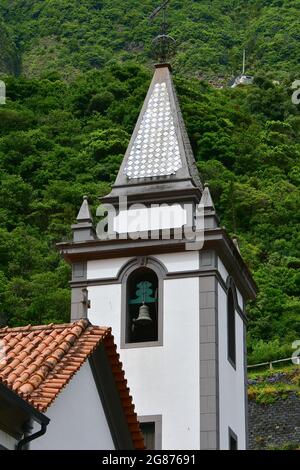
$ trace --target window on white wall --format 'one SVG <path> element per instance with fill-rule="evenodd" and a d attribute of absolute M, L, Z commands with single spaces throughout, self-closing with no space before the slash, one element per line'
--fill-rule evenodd
<path fill-rule="evenodd" d="M 155 450 L 155 423 L 153 422 L 146 422 L 144 423 L 140 423 L 140 428 L 142 432 L 144 438 L 145 446 L 147 450 Z"/>
<path fill-rule="evenodd" d="M 233 291 L 232 287 L 229 287 L 227 297 L 227 335 L 228 355 L 228 359 L 235 368 L 236 362 L 236 343 L 235 320 L 235 305 Z"/>
<path fill-rule="evenodd" d="M 162 415 L 152 415 L 150 416 L 139 416 L 138 418 L 141 430 L 144 436 L 145 446 L 147 450 L 161 450 L 162 446 Z"/>
<path fill-rule="evenodd" d="M 127 299 L 126 328 L 126 343 L 136 343 L 158 341 L 158 314 L 159 310 L 158 281 L 158 277 L 154 271 L 146 267 L 142 267 L 133 271 L 129 276 L 127 280 Z"/>
<path fill-rule="evenodd" d="M 228 432 L 229 442 L 228 446 L 229 450 L 238 450 L 238 440 L 237 436 L 229 426 Z"/>
<path fill-rule="evenodd" d="M 151 257 L 139 257 L 131 260 L 123 268 L 120 274 L 122 285 L 121 329 L 121 349 L 131 348 L 154 347 L 163 345 L 163 302 L 164 280 L 166 276 L 166 270 L 163 264 Z"/>

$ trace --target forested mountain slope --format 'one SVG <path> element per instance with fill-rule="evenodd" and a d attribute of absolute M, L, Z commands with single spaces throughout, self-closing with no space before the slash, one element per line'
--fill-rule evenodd
<path fill-rule="evenodd" d="M 43 72 L 56 69 L 69 76 L 76 75 L 79 71 L 102 67 L 111 57 L 123 59 L 135 59 L 140 62 L 147 62 L 151 57 L 151 43 L 153 38 L 159 31 L 159 17 L 150 23 L 148 17 L 155 7 L 160 4 L 160 0 L 128 0 L 121 2 L 108 0 L 0 0 L 0 13 L 5 20 L 14 30 L 18 49 L 22 55 L 23 70 L 27 76 L 38 76 Z M 221 75 L 229 76 L 241 69 L 242 49 L 246 48 L 249 71 L 267 71 L 280 76 L 295 70 L 299 66 L 300 10 L 299 0 L 172 0 L 168 12 L 169 33 L 176 39 L 178 46 L 176 57 L 173 62 L 176 71 L 189 75 L 206 73 L 210 76 Z"/>
<path fill-rule="evenodd" d="M 17 74 L 19 73 L 19 59 L 17 50 L 14 42 L 13 35 L 10 29 L 6 25 L 0 15 L 0 73 L 4 73 Z"/>
<path fill-rule="evenodd" d="M 12 325 L 69 320 L 69 269 L 55 251 L 55 242 L 67 239 L 83 194 L 89 194 L 95 211 L 98 196 L 107 193 L 115 177 L 151 79 L 150 45 L 159 23 L 150 24 L 144 19 L 158 3 L 152 0 L 119 2 L 105 1 L 41 1 L 1 0 L 0 9 L 6 24 L 0 30 L 7 46 L 1 49 L 0 64 L 7 87 L 7 104 L 0 107 L 0 310 L 2 321 Z M 299 107 L 291 102 L 291 83 L 298 73 L 296 51 L 300 36 L 297 18 L 298 1 L 173 1 L 170 16 L 171 32 L 178 41 L 178 52 L 174 59 L 175 81 L 188 131 L 203 181 L 208 181 L 223 225 L 239 237 L 242 254 L 252 270 L 260 290 L 257 302 L 248 306 L 250 359 L 254 362 L 290 354 L 292 341 L 300 337 L 299 314 L 299 236 L 300 122 Z M 249 60 L 256 73 L 255 86 L 234 89 L 216 89 L 194 78 L 203 73 L 209 76 L 230 75 L 233 69 L 238 69 L 243 44 L 249 48 Z M 9 56 L 18 66 L 11 68 Z M 276 85 L 267 77 L 280 79 Z"/>

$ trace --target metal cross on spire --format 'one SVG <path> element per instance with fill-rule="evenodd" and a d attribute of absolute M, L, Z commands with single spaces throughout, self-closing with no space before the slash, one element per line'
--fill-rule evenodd
<path fill-rule="evenodd" d="M 167 34 L 167 28 L 168 26 L 166 18 L 167 18 L 167 7 L 170 1 L 171 0 L 165 0 L 162 5 L 158 6 L 151 14 L 148 19 L 151 21 L 162 11 L 162 15 L 161 32 L 153 41 L 156 55 L 161 63 L 165 63 L 170 56 L 174 53 L 175 45 L 175 41 L 172 37 Z"/>

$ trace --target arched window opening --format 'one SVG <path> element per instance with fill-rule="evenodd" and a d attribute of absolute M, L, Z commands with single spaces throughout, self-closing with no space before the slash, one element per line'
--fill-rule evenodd
<path fill-rule="evenodd" d="M 228 343 L 228 358 L 234 367 L 236 363 L 236 345 L 235 322 L 235 306 L 233 290 L 231 286 L 228 291 L 227 298 L 227 321 Z"/>
<path fill-rule="evenodd" d="M 158 277 L 154 271 L 146 267 L 142 267 L 132 272 L 128 278 L 127 283 L 127 298 L 126 333 L 126 343 L 132 343 L 158 341 Z"/>

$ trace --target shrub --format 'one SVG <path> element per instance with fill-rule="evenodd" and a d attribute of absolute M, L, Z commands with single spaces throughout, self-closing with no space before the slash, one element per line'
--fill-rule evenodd
<path fill-rule="evenodd" d="M 255 364 L 264 362 L 268 362 L 279 359 L 291 357 L 292 351 L 291 345 L 287 344 L 281 344 L 278 338 L 274 340 L 268 341 L 259 340 L 252 342 L 252 351 L 250 352 L 248 360 L 249 364 Z"/>

